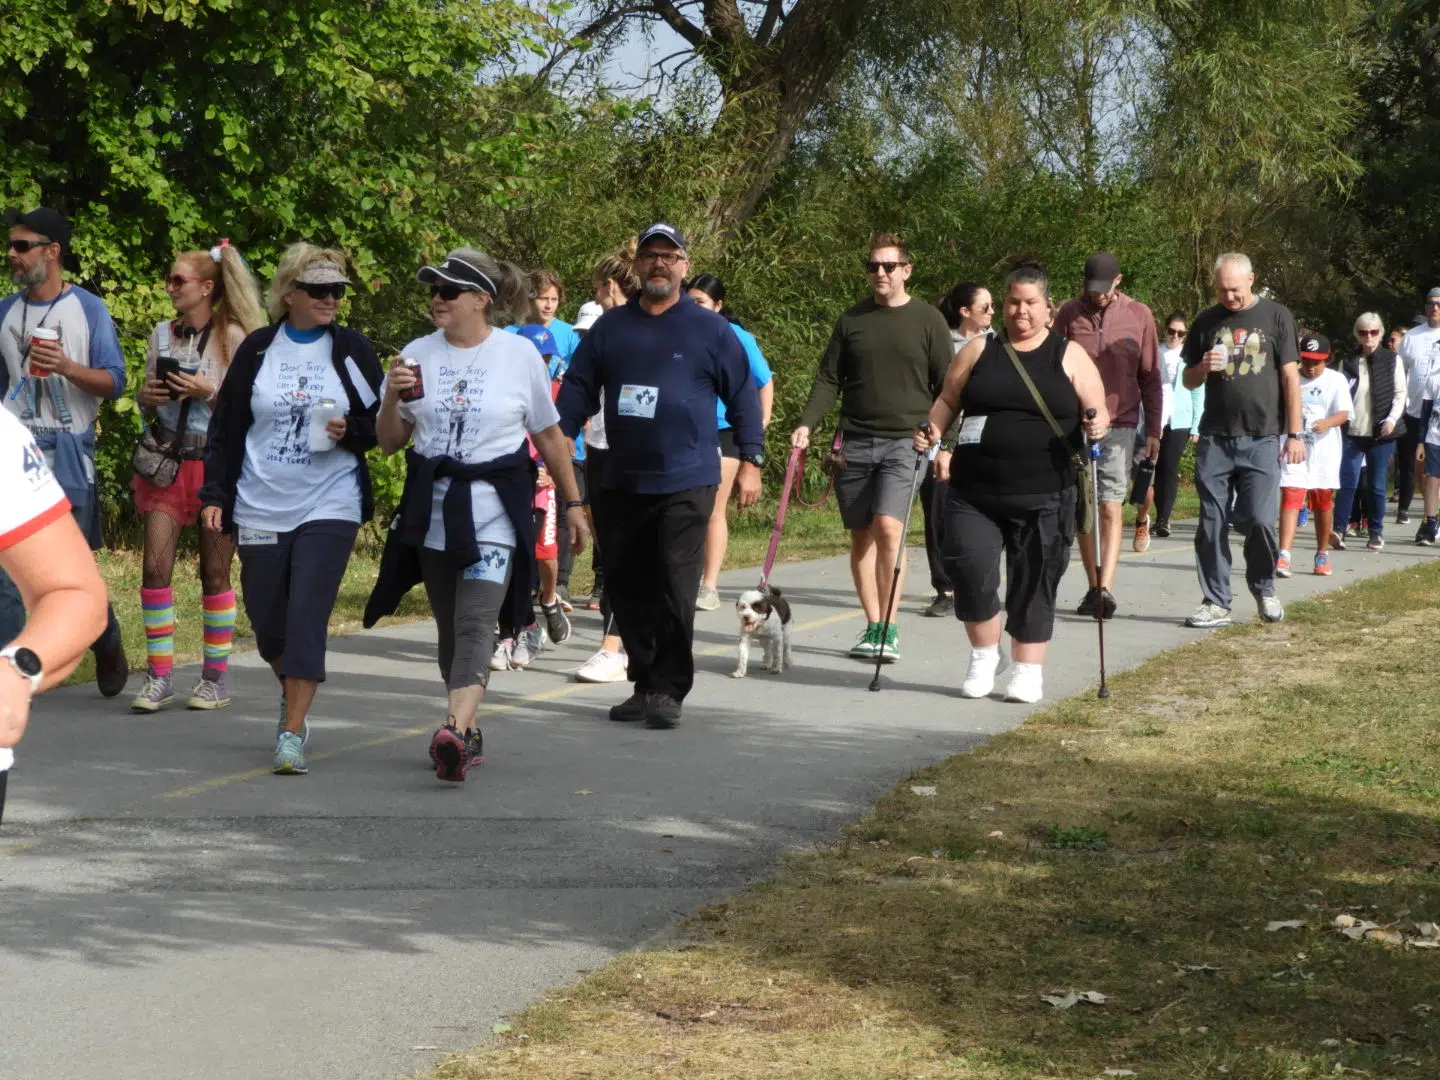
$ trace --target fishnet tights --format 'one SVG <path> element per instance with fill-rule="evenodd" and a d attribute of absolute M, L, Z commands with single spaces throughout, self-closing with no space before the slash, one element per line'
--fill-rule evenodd
<path fill-rule="evenodd" d="M 143 587 L 148 589 L 165 588 L 171 586 L 178 545 L 186 525 L 165 512 L 156 510 L 146 514 L 142 579 Z M 231 587 L 231 564 L 236 550 L 233 537 L 199 527 L 199 573 L 204 594 L 208 596 L 228 592 Z"/>

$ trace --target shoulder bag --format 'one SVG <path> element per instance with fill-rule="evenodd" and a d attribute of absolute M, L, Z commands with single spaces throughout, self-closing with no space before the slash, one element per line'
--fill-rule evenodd
<path fill-rule="evenodd" d="M 1007 338 L 1002 337 L 1001 342 L 1018 375 L 1029 391 L 1040 412 L 1056 437 L 1070 448 L 1071 458 L 1076 470 L 1077 503 L 1076 508 L 1076 532 L 1080 535 L 1089 535 L 1093 527 L 1096 495 L 1088 463 L 1063 431 Z"/>

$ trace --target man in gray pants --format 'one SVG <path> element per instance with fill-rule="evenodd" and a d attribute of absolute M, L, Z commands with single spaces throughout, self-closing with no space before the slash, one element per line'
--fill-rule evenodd
<path fill-rule="evenodd" d="M 1215 261 L 1215 284 L 1218 303 L 1195 318 L 1184 348 L 1184 387 L 1206 386 L 1205 408 L 1199 426 L 1195 478 L 1202 509 L 1195 544 L 1203 601 L 1185 623 L 1194 628 L 1214 628 L 1231 623 L 1231 560 L 1229 530 L 1243 534 L 1246 580 L 1263 621 L 1279 622 L 1285 612 L 1275 593 L 1275 568 L 1278 549 L 1276 526 L 1281 458 L 1297 464 L 1305 460 L 1299 387 L 1297 334 L 1292 314 L 1285 307 L 1255 295 L 1253 267 L 1247 255 L 1227 252 Z"/>

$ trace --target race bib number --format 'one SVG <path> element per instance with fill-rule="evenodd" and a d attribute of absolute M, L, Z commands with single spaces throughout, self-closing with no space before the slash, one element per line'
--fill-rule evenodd
<path fill-rule="evenodd" d="M 963 421 L 957 435 L 956 446 L 980 444 L 987 417 L 983 416 L 967 416 Z"/>
<path fill-rule="evenodd" d="M 657 387 L 623 384 L 617 402 L 618 415 L 627 417 L 654 418 L 659 396 Z"/>
<path fill-rule="evenodd" d="M 248 529 L 242 527 L 238 531 L 237 546 L 272 546 L 278 544 L 278 533 L 271 531 Z"/>
<path fill-rule="evenodd" d="M 481 544 L 479 548 L 480 558 L 475 562 L 464 568 L 462 575 L 463 579 L 469 581 L 485 581 L 501 585 L 505 585 L 511 552 L 502 546 Z"/>

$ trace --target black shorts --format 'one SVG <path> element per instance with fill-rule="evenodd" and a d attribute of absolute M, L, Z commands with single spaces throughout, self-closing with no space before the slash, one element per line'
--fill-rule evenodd
<path fill-rule="evenodd" d="M 739 454 L 735 438 L 734 428 L 721 428 L 718 432 L 721 457 L 739 460 Z"/>
<path fill-rule="evenodd" d="M 587 446 L 584 466 L 585 478 L 585 491 L 583 496 L 588 505 L 593 505 L 594 500 L 601 490 L 603 469 L 607 451 Z"/>
<path fill-rule="evenodd" d="M 279 660 L 281 676 L 324 682 L 328 623 L 354 546 L 359 524 L 334 520 L 309 522 L 290 532 L 271 533 L 237 527 L 243 599 L 261 657 L 269 663 Z"/>

